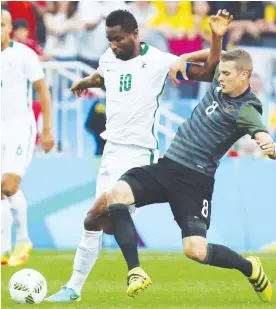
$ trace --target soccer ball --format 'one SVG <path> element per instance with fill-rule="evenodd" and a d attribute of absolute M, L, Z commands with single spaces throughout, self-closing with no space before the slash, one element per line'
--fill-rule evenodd
<path fill-rule="evenodd" d="M 37 304 L 43 301 L 47 293 L 47 284 L 45 279 L 42 274 L 35 270 L 31 269 L 22 269 L 14 274 L 11 278 L 9 283 L 9 287 L 10 295 L 11 299 L 18 303 L 22 303 Z"/>

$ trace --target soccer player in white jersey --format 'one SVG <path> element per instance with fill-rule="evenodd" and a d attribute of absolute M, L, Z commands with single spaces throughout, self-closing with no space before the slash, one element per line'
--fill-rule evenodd
<path fill-rule="evenodd" d="M 44 80 L 44 74 L 36 54 L 31 49 L 24 45 L 10 40 L 10 34 L 12 30 L 11 15 L 6 11 L 1 9 L 1 124 L 1 163 L 2 167 L 1 174 L 1 206 L 2 224 L 1 233 L 2 241 L 1 264 L 7 264 L 11 266 L 17 266 L 25 263 L 28 258 L 28 254 L 32 247 L 31 243 L 28 236 L 27 221 L 27 203 L 23 194 L 19 187 L 21 179 L 31 159 L 35 144 L 36 130 L 36 126 L 32 107 L 31 94 L 32 86 L 36 89 L 41 103 L 43 116 L 43 131 L 41 137 L 42 146 L 45 152 L 49 152 L 54 145 L 51 127 L 51 115 L 50 94 L 48 89 Z M 12 218 L 16 226 L 16 244 L 11 256 L 11 232 Z"/>
<path fill-rule="evenodd" d="M 79 97 L 86 93 L 88 88 L 106 86 L 106 112 L 107 116 L 106 131 L 101 135 L 107 140 L 97 181 L 96 195 L 97 199 L 95 204 L 106 205 L 105 193 L 125 171 L 132 167 L 137 167 L 156 162 L 158 154 L 157 126 L 159 115 L 159 99 L 163 91 L 166 79 L 170 66 L 179 57 L 166 53 L 139 41 L 137 21 L 130 12 L 123 10 L 118 10 L 110 13 L 106 20 L 106 35 L 110 43 L 110 47 L 100 59 L 98 69 L 94 74 L 75 83 L 72 87 L 72 91 Z M 60 291 L 45 300 L 52 302 L 69 302 L 80 300 L 81 290 L 86 279 L 96 261 L 100 251 L 102 230 L 108 233 L 113 233 L 107 216 L 95 219 L 95 214 L 91 217 L 89 212 L 84 222 L 84 229 L 82 239 L 77 249 L 75 257 L 72 277 L 66 285 Z M 187 67 L 188 77 L 197 80 L 208 81 L 219 59 L 222 42 L 214 41 L 211 48 L 211 53 L 205 50 L 187 55 L 187 60 L 200 61 L 208 59 L 204 66 L 188 63 Z"/>

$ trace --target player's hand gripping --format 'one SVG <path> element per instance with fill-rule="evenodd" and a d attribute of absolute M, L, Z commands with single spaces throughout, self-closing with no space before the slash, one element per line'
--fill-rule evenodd
<path fill-rule="evenodd" d="M 211 16 L 210 19 L 209 24 L 213 34 L 217 35 L 219 37 L 223 37 L 225 33 L 226 33 L 228 29 L 228 25 L 230 24 L 233 19 L 233 15 L 229 15 L 231 14 L 225 9 L 221 10 L 218 10 L 216 16 Z"/>
<path fill-rule="evenodd" d="M 42 147 L 45 153 L 47 153 L 53 148 L 55 144 L 51 129 L 43 129 L 40 139 Z"/>
<path fill-rule="evenodd" d="M 183 57 L 184 55 L 183 56 L 178 58 L 170 67 L 169 72 L 169 77 L 174 85 L 178 85 L 180 84 L 180 80 L 178 80 L 177 76 L 178 72 L 181 72 L 182 75 L 185 80 L 189 80 L 188 79 L 186 72 L 187 62 L 185 58 Z"/>
<path fill-rule="evenodd" d="M 259 140 L 256 141 L 257 143 L 263 151 L 263 154 L 266 155 L 271 156 L 275 156 L 276 152 L 276 144 L 272 141 L 257 141 Z"/>
<path fill-rule="evenodd" d="M 79 98 L 86 95 L 88 93 L 88 89 L 83 89 L 83 85 L 81 83 L 82 80 L 75 82 L 72 86 L 70 90 L 71 90 L 76 97 Z"/>

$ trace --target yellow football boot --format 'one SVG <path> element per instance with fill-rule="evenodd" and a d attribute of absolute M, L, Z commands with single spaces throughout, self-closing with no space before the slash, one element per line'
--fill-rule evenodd
<path fill-rule="evenodd" d="M 16 243 L 15 247 L 9 259 L 8 264 L 9 266 L 13 266 L 14 267 L 22 265 L 26 263 L 28 259 L 30 251 L 32 250 L 32 244 L 30 241 L 26 241 L 24 242 L 20 242 Z"/>
<path fill-rule="evenodd" d="M 146 289 L 152 282 L 150 278 L 144 271 L 141 267 L 138 267 L 134 268 L 128 272 L 127 283 L 128 288 L 127 289 L 127 294 L 128 296 L 133 297 L 139 294 L 141 291 Z"/>
<path fill-rule="evenodd" d="M 254 256 L 251 256 L 247 258 L 252 264 L 253 271 L 251 276 L 249 277 L 249 281 L 253 287 L 259 298 L 264 302 L 270 302 L 272 298 L 272 286 L 264 271 L 260 261 L 258 257 Z"/>

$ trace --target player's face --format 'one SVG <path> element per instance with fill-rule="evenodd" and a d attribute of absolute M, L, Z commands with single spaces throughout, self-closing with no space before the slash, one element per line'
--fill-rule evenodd
<path fill-rule="evenodd" d="M 6 16 L 2 14 L 1 15 L 1 44 L 8 42 L 10 39 L 10 34 L 12 30 L 12 27 L 10 22 Z"/>
<path fill-rule="evenodd" d="M 113 52 L 118 59 L 124 60 L 128 60 L 132 58 L 135 48 L 135 42 L 137 39 L 137 31 L 131 32 L 133 33 L 128 33 L 123 30 L 122 30 L 120 26 L 117 26 L 113 27 L 106 27 L 106 36 L 110 43 L 110 46 Z"/>
<path fill-rule="evenodd" d="M 218 80 L 222 88 L 222 92 L 226 94 L 230 95 L 235 92 L 239 89 L 243 89 L 245 80 L 244 76 L 244 72 L 237 70 L 235 61 L 221 61 L 219 64 L 219 70 L 220 74 Z"/>

